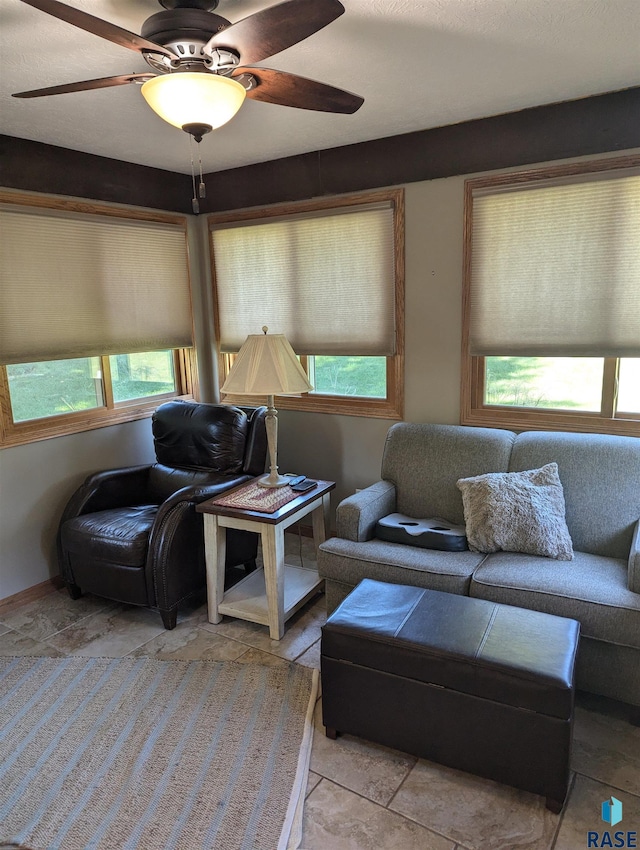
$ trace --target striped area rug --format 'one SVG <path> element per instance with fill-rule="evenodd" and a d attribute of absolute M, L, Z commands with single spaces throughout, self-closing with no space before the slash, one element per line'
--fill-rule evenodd
<path fill-rule="evenodd" d="M 69 658 L 4 658 L 0 660 L 0 843 L 40 850 L 280 850 L 299 847 L 301 814 L 311 743 L 313 709 L 317 690 L 317 672 L 294 664 L 272 667 L 231 662 L 163 661 L 148 659 L 95 659 Z"/>

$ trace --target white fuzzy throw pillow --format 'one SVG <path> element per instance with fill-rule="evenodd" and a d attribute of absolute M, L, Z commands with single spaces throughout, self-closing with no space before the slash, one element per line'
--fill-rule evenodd
<path fill-rule="evenodd" d="M 516 473 L 492 473 L 458 480 L 457 485 L 462 493 L 468 545 L 472 551 L 487 553 L 501 550 L 543 556 L 560 560 L 573 560 L 572 541 L 566 524 L 564 495 L 556 463 L 550 463 L 540 468 Z"/>

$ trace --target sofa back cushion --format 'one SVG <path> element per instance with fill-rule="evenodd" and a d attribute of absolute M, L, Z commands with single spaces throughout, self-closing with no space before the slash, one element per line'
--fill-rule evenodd
<path fill-rule="evenodd" d="M 406 423 L 396 423 L 390 428 L 386 439 L 382 463 L 382 478 L 395 484 L 397 495 L 397 512 L 419 518 L 442 517 L 453 523 L 464 524 L 462 496 L 455 483 L 460 479 L 492 472 L 508 472 L 509 457 L 516 434 L 503 430 L 462 426 Z"/>
<path fill-rule="evenodd" d="M 620 436 L 550 432 L 524 432 L 517 436 L 512 450 L 509 471 L 520 471 L 536 468 L 556 461 L 565 496 L 567 525 L 573 542 L 574 549 L 592 554 L 628 559 L 634 527 L 640 518 L 640 439 Z"/>

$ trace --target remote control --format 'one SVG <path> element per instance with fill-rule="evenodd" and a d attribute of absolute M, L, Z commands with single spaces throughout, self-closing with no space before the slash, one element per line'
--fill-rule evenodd
<path fill-rule="evenodd" d="M 294 486 L 298 484 L 299 484 L 305 480 L 305 476 L 303 475 L 289 475 L 291 476 L 286 476 L 290 478 L 289 482 L 288 482 L 290 486 Z"/>
<path fill-rule="evenodd" d="M 307 491 L 317 486 L 317 482 L 313 480 L 304 478 L 304 480 L 299 483 L 292 486 L 293 491 L 302 493 Z"/>

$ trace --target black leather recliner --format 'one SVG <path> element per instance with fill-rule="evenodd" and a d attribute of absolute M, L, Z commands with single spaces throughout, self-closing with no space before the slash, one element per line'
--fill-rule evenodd
<path fill-rule="evenodd" d="M 265 425 L 266 408 L 246 408 L 173 400 L 160 406 L 153 415 L 152 426 L 157 464 L 102 471 L 89 476 L 68 502 L 60 522 L 57 541 L 60 571 L 72 598 L 78 598 L 83 591 L 122 602 L 159 609 L 165 628 L 175 628 L 178 608 L 183 601 L 206 586 L 202 514 L 195 513 L 196 504 L 220 494 L 264 472 L 267 449 Z M 226 569 L 242 564 L 248 572 L 255 567 L 258 539 L 255 533 L 230 530 L 227 536 Z"/>

